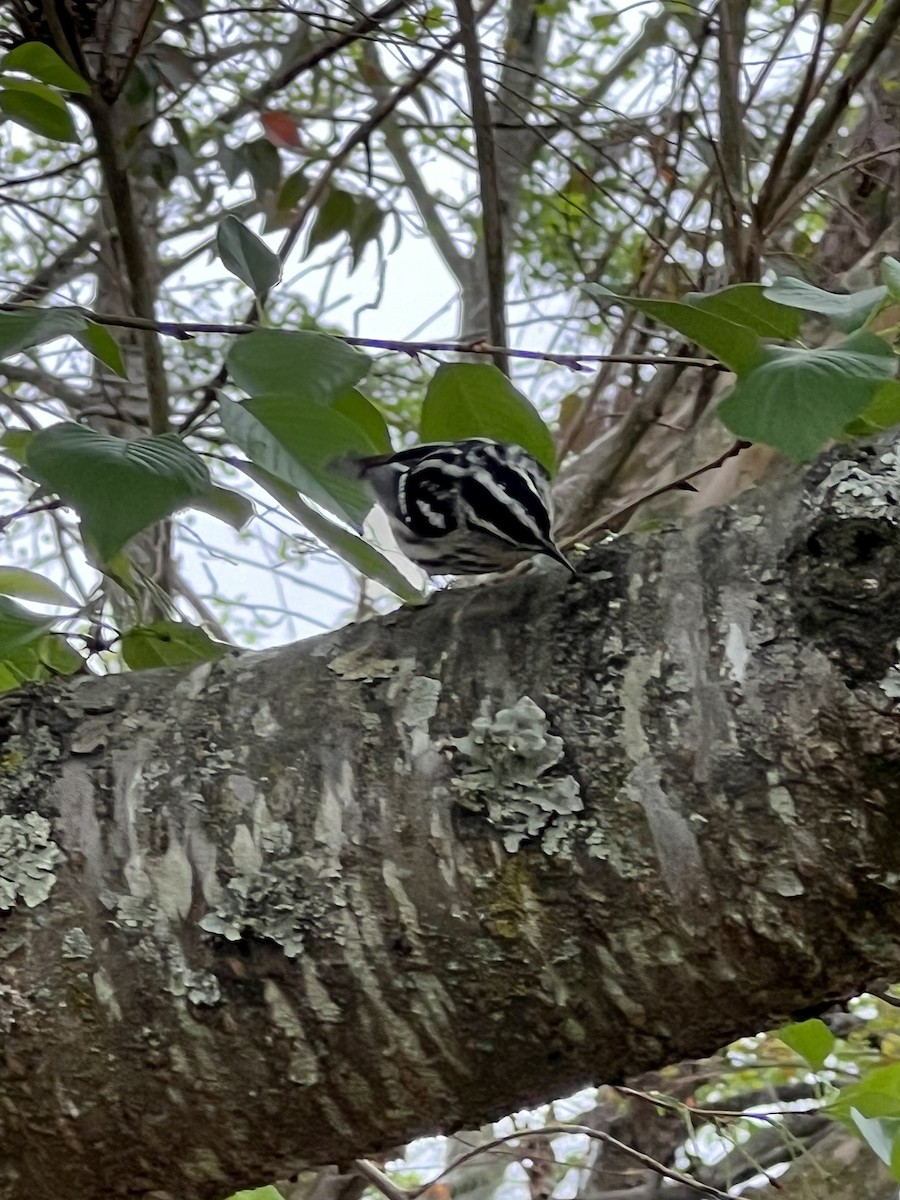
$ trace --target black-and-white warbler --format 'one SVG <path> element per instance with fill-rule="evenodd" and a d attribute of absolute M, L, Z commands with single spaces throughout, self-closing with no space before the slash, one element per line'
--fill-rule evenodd
<path fill-rule="evenodd" d="M 424 444 L 391 454 L 355 460 L 359 476 L 366 480 L 387 514 L 401 550 L 429 575 L 482 573 L 501 570 L 542 552 L 576 573 L 552 539 L 552 508 L 548 474 L 538 461 L 521 447 L 480 438 Z"/>

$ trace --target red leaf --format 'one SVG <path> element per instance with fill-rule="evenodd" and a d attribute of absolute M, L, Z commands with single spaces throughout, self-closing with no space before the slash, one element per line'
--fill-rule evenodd
<path fill-rule="evenodd" d="M 284 110 L 271 110 L 261 114 L 261 119 L 268 141 L 277 147 L 300 147 L 301 143 L 295 118 L 288 112 Z"/>

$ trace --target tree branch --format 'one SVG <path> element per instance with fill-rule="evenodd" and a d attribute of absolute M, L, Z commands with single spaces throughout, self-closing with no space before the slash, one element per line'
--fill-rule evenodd
<path fill-rule="evenodd" d="M 139 1174 L 141 1189 L 209 1200 L 316 1161 L 348 1161 L 448 1125 L 475 1127 L 491 1114 L 701 1053 L 900 972 L 900 911 L 884 902 L 900 867 L 895 829 L 900 813 L 897 639 L 900 634 L 900 525 L 894 500 L 896 451 L 887 439 L 833 452 L 812 467 L 687 524 L 622 538 L 587 555 L 574 582 L 552 570 L 438 595 L 428 604 L 263 655 L 239 654 L 191 671 L 147 671 L 7 694 L 0 703 L 4 771 L 0 783 L 0 1021 L 5 1035 L 0 1070 L 0 1200 L 42 1191 L 102 1200 Z"/>
<path fill-rule="evenodd" d="M 659 365 L 678 364 L 727 370 L 718 360 L 689 356 L 669 356 L 610 354 L 570 354 L 497 346 L 485 341 L 424 341 L 370 338 L 336 334 L 336 338 L 350 345 L 399 352 L 414 356 L 425 353 L 440 352 L 474 355 L 498 355 L 550 362 L 577 371 L 586 369 L 583 364 L 601 362 Z M 67 310 L 82 314 L 96 324 L 153 331 L 182 340 L 189 340 L 195 334 L 222 334 L 239 336 L 257 331 L 258 326 L 249 323 L 235 324 L 160 321 L 107 313 L 101 313 L 70 305 Z M 33 306 L 0 302 L 0 311 L 33 311 Z"/>
<path fill-rule="evenodd" d="M 132 306 L 135 317 L 150 324 L 143 325 L 142 349 L 149 408 L 150 431 L 156 434 L 167 432 L 169 425 L 167 381 L 160 342 L 154 327 L 155 309 L 150 263 L 144 250 L 144 238 L 137 221 L 129 177 L 122 158 L 122 152 L 112 116 L 112 109 L 101 96 L 95 94 L 86 104 L 96 139 L 98 156 L 115 218 L 122 256 L 127 273 Z"/>
<path fill-rule="evenodd" d="M 861 82 L 890 42 L 900 24 L 900 0 L 887 0 L 865 36 L 856 47 L 844 72 L 832 87 L 822 106 L 803 137 L 789 156 L 779 177 L 761 195 L 757 207 L 757 221 L 760 228 L 768 226 L 771 216 L 786 200 L 795 187 L 805 179 L 822 146 L 826 142 Z"/>
<path fill-rule="evenodd" d="M 746 175 L 744 145 L 744 111 L 740 96 L 741 60 L 745 36 L 748 6 L 745 0 L 719 0 L 719 46 L 718 63 L 719 95 L 719 132 L 717 155 L 720 164 L 724 197 L 723 208 L 723 246 L 727 268 L 727 282 L 745 282 L 748 277 L 757 278 L 757 271 L 747 261 L 747 231 L 744 225 L 746 193 Z"/>
<path fill-rule="evenodd" d="M 497 348 L 507 343 L 505 308 L 505 282 L 506 266 L 496 160 L 490 109 L 485 91 L 476 19 L 471 0 L 455 0 L 465 59 L 465 66 L 475 140 L 482 213 L 484 270 L 488 309 L 489 338 Z M 508 359 L 499 351 L 494 357 L 495 366 L 509 374 Z"/>

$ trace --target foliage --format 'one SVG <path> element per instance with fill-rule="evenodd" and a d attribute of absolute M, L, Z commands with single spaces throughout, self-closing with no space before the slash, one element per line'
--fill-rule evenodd
<path fill-rule="evenodd" d="M 0 309 L 0 374 L 5 382 L 0 443 L 10 510 L 0 520 L 17 564 L 0 567 L 0 691 L 75 671 L 193 665 L 222 658 L 232 639 L 260 637 L 270 610 L 290 633 L 291 601 L 328 593 L 332 610 L 371 612 L 386 591 L 411 604 L 423 596 L 366 522 L 371 500 L 352 472 L 352 455 L 384 453 L 392 444 L 480 435 L 518 442 L 581 492 L 562 515 L 572 539 L 593 537 L 626 502 L 722 466 L 732 438 L 763 443 L 796 462 L 809 459 L 834 438 L 864 436 L 900 423 L 896 362 L 900 261 L 868 254 L 884 232 L 890 139 L 879 141 L 893 81 L 849 72 L 867 49 L 891 46 L 890 5 L 826 6 L 820 13 L 758 0 L 729 48 L 719 5 L 597 12 L 562 0 L 484 5 L 478 25 L 497 177 L 477 157 L 455 4 L 386 5 L 364 18 L 354 4 L 248 4 L 235 16 L 193 0 L 156 5 L 151 28 L 133 38 L 134 55 L 102 62 L 39 21 L 9 30 L 0 71 L 5 206 L 0 245 L 9 292 Z M 835 1082 L 834 1056 L 857 1075 L 829 1107 L 897 1169 L 896 1065 L 853 1058 L 815 1018 L 779 1031 L 795 1075 L 804 1062 L 824 1087 Z M 507 348 L 485 344 L 498 270 L 502 277 Z M 496 190 L 503 244 L 493 244 L 480 202 Z M 322 574 L 325 558 L 349 565 L 359 597 Z M 654 390 L 667 372 L 685 370 L 689 387 Z M 715 413 L 716 457 L 702 449 Z"/>

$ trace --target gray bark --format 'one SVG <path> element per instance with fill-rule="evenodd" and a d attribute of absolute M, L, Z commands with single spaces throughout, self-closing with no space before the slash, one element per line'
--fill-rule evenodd
<path fill-rule="evenodd" d="M 684 525 L 621 539 L 586 556 L 575 582 L 556 569 L 437 595 L 429 604 L 272 652 L 239 655 L 189 672 L 155 671 L 19 692 L 3 699 L 0 787 L 0 1199 L 34 1194 L 216 1198 L 317 1162 L 340 1162 L 439 1128 L 466 1126 L 594 1081 L 612 1081 L 716 1046 L 900 973 L 898 884 L 900 555 L 898 454 L 885 445 L 832 453 L 810 470 Z"/>

